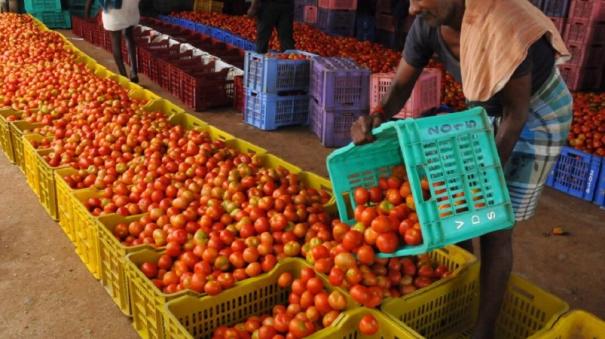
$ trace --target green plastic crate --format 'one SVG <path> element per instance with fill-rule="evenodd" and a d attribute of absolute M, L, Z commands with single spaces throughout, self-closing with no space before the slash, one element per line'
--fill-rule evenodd
<path fill-rule="evenodd" d="M 55 29 L 71 29 L 71 14 L 67 11 L 46 11 L 44 12 L 30 12 L 32 15 L 44 23 L 48 28 Z"/>
<path fill-rule="evenodd" d="M 28 12 L 54 12 L 61 11 L 61 0 L 25 0 L 24 3 L 25 10 Z"/>
<path fill-rule="evenodd" d="M 381 253 L 380 257 L 395 257 L 419 254 L 495 231 L 513 227 L 514 215 L 489 120 L 483 108 L 476 108 L 464 112 L 419 119 L 408 119 L 386 123 L 373 131 L 376 140 L 370 144 L 359 146 L 351 144 L 335 151 L 328 157 L 327 163 L 340 217 L 344 222 L 354 223 L 353 211 L 356 205 L 351 197 L 358 186 L 368 187 L 376 186 L 379 178 L 389 176 L 394 166 L 405 164 L 423 236 L 423 243 L 417 246 L 401 247 L 393 253 Z M 423 200 L 421 180 L 426 177 L 431 191 L 431 198 Z"/>

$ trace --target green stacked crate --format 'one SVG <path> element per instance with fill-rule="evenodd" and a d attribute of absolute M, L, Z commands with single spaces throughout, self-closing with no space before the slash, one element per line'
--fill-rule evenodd
<path fill-rule="evenodd" d="M 65 28 L 67 29 L 71 27 L 71 20 L 69 12 L 62 9 L 60 0 L 25 0 L 24 3 L 26 11 L 44 23 L 49 28 Z"/>
<path fill-rule="evenodd" d="M 69 0 L 69 11 L 72 16 L 84 17 L 84 13 L 86 2 L 86 0 Z M 90 12 L 88 13 L 90 17 L 95 17 L 101 9 L 100 0 L 94 0 L 91 6 Z"/>

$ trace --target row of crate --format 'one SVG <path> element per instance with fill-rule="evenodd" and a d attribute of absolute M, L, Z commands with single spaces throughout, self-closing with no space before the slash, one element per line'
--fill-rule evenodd
<path fill-rule="evenodd" d="M 553 22 L 561 34 L 573 58 L 567 63 L 560 66 L 562 76 L 571 90 L 581 90 L 600 89 L 605 83 L 605 68 L 602 61 L 605 56 L 605 0 L 569 0 L 545 1 L 539 0 L 532 3 L 542 9 L 546 15 L 550 15 Z"/>
<path fill-rule="evenodd" d="M 173 294 L 162 293 L 138 268 L 143 262 L 158 258 L 164 251 L 144 245 L 132 247 L 124 246 L 112 233 L 117 224 L 135 220 L 141 216 L 124 217 L 117 215 L 93 217 L 84 205 L 88 199 L 100 195 L 92 189 L 72 190 L 63 178 L 76 170 L 67 167 L 51 168 L 42 157 L 46 150 L 36 150 L 32 145 L 38 136 L 29 133 L 22 121 L 8 122 L 2 119 L 2 135 L 8 130 L 16 162 L 25 173 L 28 182 L 50 215 L 58 219 L 61 227 L 74 244 L 76 252 L 94 277 L 100 280 L 116 304 L 125 315 L 133 317 L 133 326 L 142 338 L 207 338 L 216 327 L 243 321 L 249 316 L 269 311 L 274 305 L 285 301 L 285 295 L 278 295 L 277 279 L 282 272 L 290 272 L 296 276 L 302 267 L 310 267 L 300 259 L 290 259 L 280 262 L 271 272 L 238 283 L 236 287 L 212 297 L 184 291 Z M 381 336 L 385 338 L 413 338 L 442 336 L 458 333 L 468 333 L 477 315 L 479 263 L 474 256 L 454 246 L 430 252 L 431 258 L 440 264 L 447 265 L 454 274 L 452 278 L 441 281 L 406 297 L 384 301 L 380 312 L 358 307 L 353 303 L 335 325 L 316 334 L 317 338 L 335 335 L 338 339 L 358 334 L 355 326 L 363 314 L 371 313 L 378 319 Z M 549 338 L 552 333 L 548 329 L 552 327 L 557 328 L 556 320 L 568 310 L 568 305 L 556 297 L 539 289 L 520 277 L 514 275 L 510 280 L 497 330 L 499 334 L 509 338 L 524 338 L 537 331 L 535 338 Z M 263 152 L 249 144 L 242 146 L 241 142 L 193 117 L 180 112 L 172 116 L 171 121 L 193 127 L 210 129 L 213 136 L 232 143 L 242 150 Z M 164 111 L 169 115 L 179 109 L 165 101 L 155 100 L 146 109 Z M 586 314 L 572 315 L 578 321 L 590 321 L 591 326 L 600 326 L 599 321 Z M 10 109 L 4 109 L 2 116 L 18 114 Z M 53 191 L 56 196 L 54 205 L 49 206 L 47 198 L 52 199 Z M 10 158 L 10 151 L 3 141 L 3 149 Z M 263 300 L 274 301 L 268 305 Z"/>
<path fill-rule="evenodd" d="M 552 169 L 547 179 L 546 184 L 551 187 L 577 198 L 592 202 L 600 207 L 605 208 L 605 159 L 597 155 L 592 155 L 571 147 L 564 146 L 557 162 Z"/>
<path fill-rule="evenodd" d="M 295 274 L 305 263 L 296 259 L 281 262 L 273 271 L 259 277 L 240 282 L 237 286 L 214 297 L 195 295 L 188 292 L 172 295 L 163 294 L 138 270 L 138 264 L 160 255 L 162 251 L 142 248 L 126 248 L 112 235 L 111 228 L 119 222 L 119 216 L 92 217 L 82 203 L 96 193 L 89 190 L 72 191 L 62 178 L 72 170 L 68 168 L 52 168 L 41 158 L 45 150 L 34 150 L 35 135 L 27 134 L 27 126 L 22 122 L 1 120 L 2 148 L 8 155 L 12 154 L 26 175 L 28 182 L 39 195 L 42 203 L 52 216 L 53 209 L 44 198 L 53 188 L 56 194 L 55 215 L 67 235 L 76 244 L 76 251 L 93 275 L 101 280 L 112 297 L 125 313 L 132 312 L 134 327 L 143 338 L 207 337 L 212 329 L 226 323 L 233 324 L 274 305 L 262 302 L 268 299 L 278 303 L 284 300 L 266 294 L 274 289 L 280 272 L 289 271 Z M 383 313 L 361 308 L 351 309 L 333 326 L 317 334 L 317 337 L 335 336 L 344 338 L 358 335 L 355 325 L 363 314 L 373 313 L 380 322 L 381 336 L 387 338 L 414 338 L 451 333 L 461 333 L 471 329 L 477 313 L 479 263 L 473 256 L 456 247 L 449 247 L 430 253 L 434 260 L 449 267 L 454 273 L 453 277 L 434 284 L 424 290 L 404 298 L 388 300 L 382 306 Z M 572 313 L 562 319 L 563 327 L 554 322 L 569 309 L 567 304 L 518 277 L 513 275 L 508 287 L 501 318 L 498 323 L 498 331 L 508 338 L 523 337 L 543 329 L 541 338 L 551 338 L 554 333 L 562 333 L 566 319 L 588 323 L 597 330 L 604 328 L 600 322 L 582 313 Z M 266 153 L 261 149 L 218 130 L 183 112 L 179 108 L 118 76 L 113 75 L 82 54 L 80 60 L 93 67 L 98 75 L 111 77 L 131 90 L 131 94 L 140 98 L 148 98 L 152 101 L 146 108 L 153 111 L 161 111 L 171 116 L 171 121 L 190 128 L 194 127 L 208 130 L 214 138 L 219 138 L 241 150 L 261 153 L 267 165 L 279 163 L 296 172 L 296 167 Z M 6 114 L 19 114 L 15 111 Z"/>
<path fill-rule="evenodd" d="M 234 96 L 233 78 L 239 70 L 227 62 L 239 63 L 241 50 L 236 48 L 231 48 L 225 44 L 210 38 L 205 38 L 201 35 L 184 36 L 178 32 L 170 31 L 173 35 L 164 35 L 142 26 L 138 26 L 135 30 L 136 50 L 138 70 L 183 101 L 186 105 L 198 111 L 216 107 L 223 107 L 231 104 Z M 108 32 L 104 31 L 94 22 L 74 18 L 74 33 L 83 37 L 88 41 L 111 51 L 111 39 Z M 128 55 L 124 42 L 122 55 Z M 148 19 L 153 24 L 159 22 L 152 19 Z"/>
<path fill-rule="evenodd" d="M 244 64 L 245 76 L 243 88 L 235 85 L 236 79 L 229 77 L 227 81 L 197 81 L 190 73 L 191 69 L 184 71 L 175 66 L 176 71 L 170 72 L 172 64 L 162 61 L 162 55 L 149 51 L 160 47 L 175 59 L 186 58 L 183 62 L 193 67 L 190 54 L 181 53 L 177 45 L 155 42 L 151 44 L 143 39 L 138 39 L 141 46 L 138 51 L 140 70 L 196 110 L 225 105 L 227 100 L 236 99 L 236 106 L 244 112 L 244 120 L 255 127 L 270 130 L 283 126 L 308 123 L 324 145 L 328 147 L 342 146 L 350 141 L 349 130 L 354 120 L 361 115 L 367 113 L 370 103 L 375 106 L 386 92 L 394 74 L 376 74 L 372 76 L 372 88 L 370 84 L 369 72 L 347 62 L 346 69 L 337 66 L 348 60 L 335 60 L 327 66 L 331 76 L 322 81 L 316 81 L 313 90 L 309 91 L 310 68 L 308 60 L 282 60 L 248 52 Z M 429 109 L 439 106 L 440 98 L 440 73 L 428 69 L 420 79 L 412 96 L 399 117 L 415 116 Z M 147 18 L 146 23 L 169 34 L 177 40 L 186 41 L 212 53 L 224 56 L 214 47 L 201 43 L 204 35 L 178 26 Z M 78 24 L 74 26 L 74 32 L 106 48 L 110 48 L 109 36 L 92 23 L 83 23 L 91 26 L 92 36 L 86 33 L 86 29 L 80 30 L 83 25 L 77 20 Z M 283 91 L 303 91 L 297 95 L 281 96 L 272 95 Z M 195 86 L 206 89 L 201 91 L 185 90 Z M 245 109 L 242 101 L 250 102 Z M 101 35 L 102 39 L 95 39 L 93 35 Z M 181 74 L 177 82 L 174 73 Z M 206 41 L 214 42 L 211 37 Z M 312 92 L 309 97 L 305 92 Z M 332 59 L 321 59 L 325 62 Z"/>

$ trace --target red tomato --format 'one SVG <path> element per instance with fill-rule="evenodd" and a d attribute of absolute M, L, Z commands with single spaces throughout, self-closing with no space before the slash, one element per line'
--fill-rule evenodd
<path fill-rule="evenodd" d="M 359 205 L 365 205 L 370 199 L 370 193 L 366 188 L 362 187 L 359 187 L 355 189 L 354 194 L 354 199 L 356 204 Z"/>
<path fill-rule="evenodd" d="M 381 252 L 386 253 L 390 253 L 394 252 L 397 248 L 399 243 L 399 239 L 395 233 L 391 232 L 379 234 L 376 240 L 376 245 Z"/>
<path fill-rule="evenodd" d="M 410 228 L 406 230 L 404 240 L 406 244 L 414 246 L 414 245 L 418 245 L 422 243 L 422 236 L 420 231 L 415 228 Z"/>
<path fill-rule="evenodd" d="M 328 298 L 328 302 L 331 308 L 337 310 L 343 310 L 346 308 L 347 304 L 346 300 L 343 294 L 337 291 L 332 291 L 334 292 L 331 292 Z"/>
<path fill-rule="evenodd" d="M 323 287 L 323 283 L 320 278 L 316 277 L 315 277 L 308 279 L 307 286 L 307 291 L 314 295 L 318 293 L 323 290 L 324 286 Z"/>
<path fill-rule="evenodd" d="M 285 272 L 281 274 L 278 279 L 278 286 L 282 287 L 280 288 L 285 288 L 289 287 L 292 283 L 293 281 L 293 277 L 291 273 L 289 272 Z"/>
<path fill-rule="evenodd" d="M 331 285 L 336 286 L 341 286 L 343 282 L 344 278 L 344 271 L 341 269 L 337 267 L 333 267 L 330 272 L 329 277 L 329 281 Z"/>
<path fill-rule="evenodd" d="M 362 334 L 367 335 L 373 335 L 377 333 L 379 328 L 378 323 L 374 316 L 370 315 L 372 314 L 368 314 L 363 316 L 358 325 L 358 329 Z"/>

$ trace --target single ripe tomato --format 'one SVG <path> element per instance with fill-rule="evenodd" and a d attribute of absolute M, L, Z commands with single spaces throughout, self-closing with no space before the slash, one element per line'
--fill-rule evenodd
<path fill-rule="evenodd" d="M 418 245 L 422 243 L 422 237 L 421 232 L 417 229 L 413 227 L 412 228 L 408 228 L 405 232 L 404 240 L 406 244 L 414 246 L 414 245 Z"/>
<path fill-rule="evenodd" d="M 356 204 L 359 205 L 365 205 L 370 199 L 370 193 L 366 188 L 362 187 L 359 187 L 355 189 L 354 194 L 354 199 Z"/>
<path fill-rule="evenodd" d="M 374 263 L 375 254 L 374 251 L 371 246 L 367 245 L 363 245 L 358 249 L 357 254 L 357 259 L 360 263 L 368 265 L 370 265 Z"/>
<path fill-rule="evenodd" d="M 281 274 L 278 279 L 278 286 L 282 288 L 286 288 L 290 286 L 291 285 L 293 281 L 293 277 L 291 273 L 289 272 L 285 272 Z"/>
<path fill-rule="evenodd" d="M 393 232 L 379 234 L 376 240 L 376 245 L 381 252 L 386 253 L 390 253 L 394 252 L 397 248 L 399 243 L 399 239 L 397 235 Z"/>
<path fill-rule="evenodd" d="M 378 323 L 375 317 L 370 314 L 363 316 L 358 325 L 358 329 L 362 334 L 367 335 L 373 335 L 377 333 L 379 328 Z"/>

